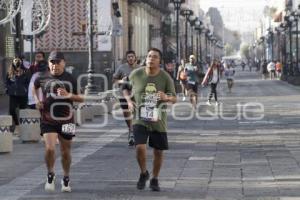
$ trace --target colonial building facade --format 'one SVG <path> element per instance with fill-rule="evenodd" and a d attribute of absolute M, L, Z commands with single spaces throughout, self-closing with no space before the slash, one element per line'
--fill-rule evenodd
<path fill-rule="evenodd" d="M 164 5 L 168 5 L 168 0 L 159 1 L 155 0 L 150 1 L 140 0 L 121 0 L 117 1 L 111 0 L 93 0 L 94 7 L 93 16 L 94 19 L 93 24 L 95 36 L 94 37 L 94 65 L 96 73 L 101 73 L 108 72 L 113 73 L 118 65 L 124 61 L 125 52 L 130 49 L 135 50 L 139 59 L 143 59 L 146 55 L 147 51 L 150 47 L 156 47 L 162 50 L 161 22 L 163 15 L 166 11 Z M 86 1 L 78 0 L 67 0 L 61 1 L 51 0 L 51 6 L 52 10 L 50 23 L 45 33 L 40 36 L 35 38 L 34 51 L 40 50 L 48 53 L 53 50 L 63 51 L 65 54 L 68 66 L 72 66 L 74 76 L 87 72 L 88 62 L 88 38 L 86 32 L 88 26 L 87 19 L 88 14 Z M 113 4 L 117 2 L 121 16 L 115 16 Z M 30 53 L 29 43 L 25 41 L 25 47 L 24 52 Z"/>

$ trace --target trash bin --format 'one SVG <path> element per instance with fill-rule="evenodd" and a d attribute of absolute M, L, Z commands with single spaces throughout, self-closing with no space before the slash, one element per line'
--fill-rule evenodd
<path fill-rule="evenodd" d="M 39 110 L 31 109 L 21 109 L 20 112 L 20 138 L 22 142 L 35 142 L 39 141 L 41 137 L 40 134 L 41 133 L 40 126 L 40 118 L 41 118 Z"/>
<path fill-rule="evenodd" d="M 9 115 L 0 115 L 0 153 L 2 153 L 11 152 L 13 149 L 13 139 L 12 134 L 10 130 L 10 128 L 12 125 L 12 117 Z"/>

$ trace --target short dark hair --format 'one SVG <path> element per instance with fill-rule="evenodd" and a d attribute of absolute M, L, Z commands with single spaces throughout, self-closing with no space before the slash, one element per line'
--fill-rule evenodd
<path fill-rule="evenodd" d="M 131 50 L 129 50 L 126 52 L 126 56 L 130 54 L 132 54 L 136 55 L 135 51 Z"/>
<path fill-rule="evenodd" d="M 148 54 L 150 51 L 155 51 L 159 53 L 160 59 L 161 62 L 162 60 L 162 52 L 157 48 L 151 48 L 148 50 Z"/>
<path fill-rule="evenodd" d="M 40 54 L 44 57 L 42 58 L 45 58 L 45 52 L 41 51 L 37 51 L 36 53 L 35 51 L 35 55 Z"/>

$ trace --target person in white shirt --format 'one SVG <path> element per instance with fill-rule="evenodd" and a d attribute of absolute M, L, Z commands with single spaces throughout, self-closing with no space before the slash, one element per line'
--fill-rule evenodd
<path fill-rule="evenodd" d="M 235 71 L 233 67 L 229 64 L 227 66 L 226 64 L 225 71 L 225 77 L 227 81 L 227 85 L 230 93 L 232 92 L 232 88 L 234 84 L 234 79 Z"/>
<path fill-rule="evenodd" d="M 38 71 L 33 74 L 30 80 L 28 91 L 28 101 L 27 103 L 29 108 L 32 109 L 36 109 L 36 102 L 34 98 L 32 88 L 33 90 L 34 84 L 34 83 L 37 77 L 40 76 L 45 73 L 48 72 L 49 68 L 48 67 L 48 62 L 46 61 L 39 61 L 36 66 Z M 38 92 L 37 94 L 40 100 L 41 99 L 42 101 L 43 97 L 41 88 L 40 87 L 37 91 Z"/>
<path fill-rule="evenodd" d="M 270 81 L 271 80 L 275 77 L 275 66 L 276 66 L 274 61 L 270 61 L 268 65 L 267 64 L 267 69 L 269 73 L 270 77 Z"/>

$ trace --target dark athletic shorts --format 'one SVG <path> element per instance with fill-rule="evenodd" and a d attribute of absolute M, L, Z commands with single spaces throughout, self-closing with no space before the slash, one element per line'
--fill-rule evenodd
<path fill-rule="evenodd" d="M 56 125 L 46 124 L 41 122 L 40 126 L 41 130 L 41 136 L 43 136 L 43 134 L 52 133 L 57 133 L 65 139 L 68 140 L 73 140 L 71 139 L 75 136 L 70 136 L 72 135 L 62 133 L 62 124 Z"/>
<path fill-rule="evenodd" d="M 186 86 L 185 86 L 188 91 L 191 90 L 195 93 L 197 94 L 198 90 L 198 84 L 197 83 L 195 84 L 188 84 L 187 82 Z"/>
<path fill-rule="evenodd" d="M 128 110 L 128 103 L 126 99 L 125 98 L 121 98 L 119 99 L 120 105 L 120 107 L 124 110 Z"/>
<path fill-rule="evenodd" d="M 149 137 L 149 146 L 155 149 L 160 150 L 167 150 L 168 148 L 168 142 L 167 133 L 164 133 L 155 131 L 151 131 L 147 130 L 147 127 L 140 125 L 133 125 L 133 132 L 135 141 L 135 145 L 142 144 L 146 144 Z"/>

